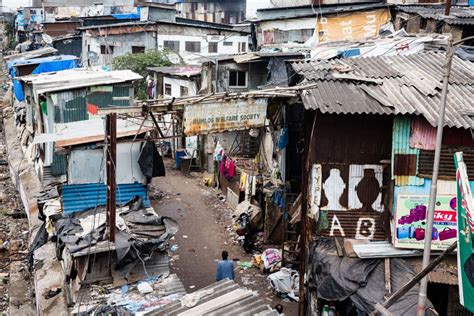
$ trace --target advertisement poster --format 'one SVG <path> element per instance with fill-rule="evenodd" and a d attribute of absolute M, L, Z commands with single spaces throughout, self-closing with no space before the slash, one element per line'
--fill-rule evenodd
<path fill-rule="evenodd" d="M 321 44 L 327 42 L 339 41 L 343 40 L 352 41 L 365 39 L 375 37 L 379 35 L 380 28 L 386 23 L 390 22 L 390 13 L 388 9 L 380 9 L 378 10 L 358 12 L 353 12 L 346 14 L 341 14 L 325 17 L 322 16 L 317 19 L 316 28 L 316 34 L 319 34 L 319 43 Z"/>
<path fill-rule="evenodd" d="M 394 235 L 395 247 L 399 248 L 416 249 L 424 249 L 424 241 L 426 234 L 426 220 L 428 208 L 429 195 L 398 194 L 397 198 Z M 439 195 L 436 201 L 432 235 L 432 250 L 443 250 L 449 247 L 457 238 L 457 226 L 456 197 L 453 195 Z"/>
<path fill-rule="evenodd" d="M 458 225 L 459 235 L 457 248 L 458 274 L 458 279 L 460 303 L 469 311 L 474 312 L 474 259 L 473 240 L 472 240 L 474 228 L 474 205 L 472 197 L 472 192 L 469 183 L 466 166 L 463 160 L 462 153 L 456 153 L 455 156 L 457 188 L 457 197 L 459 202 L 457 206 L 459 220 Z"/>

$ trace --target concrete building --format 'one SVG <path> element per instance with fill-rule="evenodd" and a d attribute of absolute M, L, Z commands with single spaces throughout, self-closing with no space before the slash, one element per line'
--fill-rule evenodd
<path fill-rule="evenodd" d="M 203 58 L 212 58 L 219 54 L 231 54 L 247 52 L 249 48 L 249 31 L 242 29 L 237 29 L 232 26 L 177 18 L 175 22 L 169 21 L 148 21 L 121 23 L 102 26 L 93 26 L 79 28 L 82 32 L 83 65 L 110 65 L 114 57 L 120 56 L 130 53 L 139 53 L 152 50 L 162 51 L 166 49 L 177 54 L 171 54 L 172 61 L 178 63 L 183 59 L 187 64 L 196 63 Z M 91 53 L 99 57 L 91 57 Z"/>
<path fill-rule="evenodd" d="M 180 17 L 208 22 L 234 24 L 243 22 L 245 20 L 246 6 L 246 0 L 231 0 L 209 1 L 185 0 L 176 4 L 176 8 Z"/>

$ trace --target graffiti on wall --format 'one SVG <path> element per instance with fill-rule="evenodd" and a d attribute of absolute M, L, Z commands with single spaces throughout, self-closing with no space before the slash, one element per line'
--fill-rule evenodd
<path fill-rule="evenodd" d="M 334 211 L 357 210 L 372 211 L 383 212 L 382 194 L 381 191 L 383 176 L 383 166 L 379 165 L 358 165 L 336 164 L 315 164 L 312 168 L 310 180 L 310 184 L 309 199 L 312 212 L 314 215 L 320 210 Z"/>
<path fill-rule="evenodd" d="M 381 222 L 381 214 L 374 212 L 347 212 L 329 211 L 326 213 L 328 226 L 319 233 L 323 236 L 332 237 L 340 237 L 371 240 L 386 240 L 386 235 Z"/>

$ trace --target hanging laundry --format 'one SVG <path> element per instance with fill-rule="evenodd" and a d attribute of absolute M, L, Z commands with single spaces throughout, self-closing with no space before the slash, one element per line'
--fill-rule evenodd
<path fill-rule="evenodd" d="M 247 180 L 247 174 L 243 172 L 241 172 L 240 183 L 239 188 L 241 192 L 245 191 Z"/>
<path fill-rule="evenodd" d="M 153 177 L 158 177 L 165 176 L 166 173 L 162 157 L 157 150 L 155 143 L 151 141 L 147 141 L 143 146 L 139 157 L 138 162 L 140 169 L 149 182 L 150 182 Z"/>
<path fill-rule="evenodd" d="M 219 169 L 221 174 L 229 181 L 236 175 L 236 171 L 235 162 L 230 158 L 224 155 L 223 155 L 221 160 Z"/>
<path fill-rule="evenodd" d="M 288 128 L 282 128 L 282 130 L 281 130 L 278 142 L 278 147 L 280 150 L 285 148 L 287 146 L 288 142 L 289 135 L 288 134 Z"/>
<path fill-rule="evenodd" d="M 214 151 L 213 159 L 216 161 L 221 161 L 222 157 L 224 154 L 224 150 L 220 144 L 219 142 L 218 142 Z"/>
<path fill-rule="evenodd" d="M 285 200 L 284 189 L 277 189 L 273 192 L 272 197 L 273 202 L 279 207 L 282 208 L 286 207 L 285 206 Z"/>

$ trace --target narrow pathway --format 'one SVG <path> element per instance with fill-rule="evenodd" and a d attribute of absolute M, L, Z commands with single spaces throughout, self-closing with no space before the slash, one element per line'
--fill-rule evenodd
<path fill-rule="evenodd" d="M 180 277 L 188 292 L 196 290 L 215 282 L 215 274 L 216 260 L 220 258 L 221 250 L 228 250 L 231 258 L 238 257 L 234 247 L 230 247 L 225 240 L 224 231 L 218 222 L 218 211 L 214 212 L 214 205 L 218 206 L 215 196 L 206 188 L 201 185 L 198 178 L 186 177 L 172 167 L 171 161 L 167 161 L 167 175 L 163 178 L 158 178 L 153 181 L 153 186 L 165 194 L 161 199 L 153 201 L 153 206 L 160 215 L 168 216 L 178 221 L 179 225 L 179 231 L 174 242 L 178 245 L 179 249 L 175 254 L 172 264 L 172 269 Z"/>
<path fill-rule="evenodd" d="M 245 253 L 240 246 L 235 244 L 227 234 L 225 225 L 230 225 L 232 212 L 227 205 L 218 199 L 218 191 L 204 186 L 202 182 L 202 174 L 197 174 L 193 177 L 184 176 L 180 171 L 175 170 L 173 161 L 165 160 L 167 176 L 153 180 L 151 196 L 162 195 L 162 198 L 152 200 L 153 207 L 161 215 L 168 216 L 178 221 L 179 231 L 172 243 L 178 245 L 178 250 L 174 253 L 171 263 L 171 271 L 179 276 L 188 293 L 197 290 L 215 282 L 216 265 L 221 255 L 222 250 L 228 250 L 230 258 L 245 261 L 251 261 L 251 256 Z M 279 303 L 284 306 L 285 315 L 297 315 L 297 303 L 283 302 L 273 294 L 265 275 L 257 269 L 253 268 L 245 271 L 236 268 L 236 281 L 243 286 L 258 292 L 267 304 L 274 306 Z"/>

